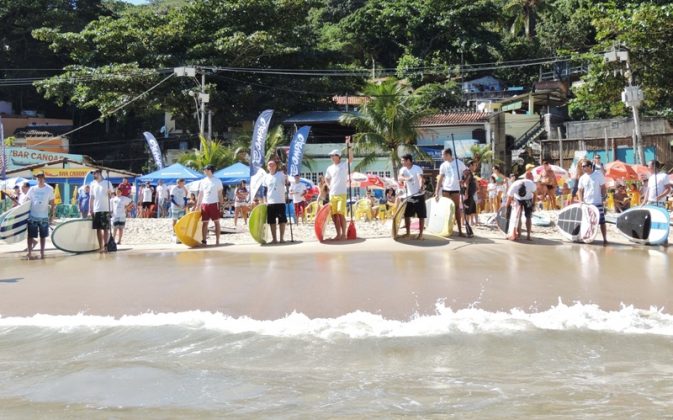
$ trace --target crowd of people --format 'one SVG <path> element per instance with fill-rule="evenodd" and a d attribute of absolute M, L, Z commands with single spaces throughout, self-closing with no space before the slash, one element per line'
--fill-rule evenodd
<path fill-rule="evenodd" d="M 543 161 L 542 169 L 533 174 L 534 164 L 525 165 L 525 174 L 505 176 L 498 165 L 494 165 L 492 173 L 485 179 L 477 177 L 477 160 L 464 161 L 454 158 L 451 148 L 443 150 L 443 160 L 434 186 L 410 154 L 402 155 L 397 188 L 387 188 L 383 196 L 376 198 L 371 190 L 367 190 L 364 200 L 371 219 L 388 219 L 401 202 L 406 200 L 404 237 L 410 235 L 411 218 L 418 218 L 419 231 L 414 239 L 423 239 L 424 221 L 427 217 L 426 199 L 445 197 L 453 201 L 456 210 L 455 219 L 459 236 L 472 236 L 470 225 L 478 222 L 477 214 L 481 212 L 496 212 L 503 206 L 522 205 L 527 233 L 526 238 L 530 239 L 532 213 L 537 209 L 554 210 L 573 203 L 594 204 L 600 211 L 600 229 L 606 243 L 605 208 L 619 213 L 631 207 L 646 204 L 667 207 L 673 189 L 661 163 L 655 160 L 648 163 L 651 176 L 637 181 L 621 182 L 608 189 L 600 156 L 579 160 L 576 178 L 561 183 L 548 161 Z M 132 199 L 133 188 L 126 177 L 115 188 L 110 181 L 103 178 L 100 170 L 93 171 L 93 182 L 78 189 L 77 204 L 81 217 L 92 217 L 101 252 L 105 252 L 111 234 L 117 244 L 121 243 L 127 216 L 172 218 L 173 226 L 186 212 L 201 210 L 203 238 L 207 238 L 208 226 L 211 221 L 218 233 L 225 206 L 225 197 L 223 183 L 213 175 L 214 165 L 204 167 L 204 178 L 199 181 L 198 194 L 187 190 L 184 179 L 178 179 L 175 185 L 167 186 L 160 180 L 154 188 L 148 181 L 138 189 L 136 204 Z M 267 223 L 271 226 L 272 243 L 284 241 L 287 218 L 287 204 L 291 204 L 297 221 L 307 222 L 307 209 L 310 193 L 297 174 L 287 175 L 276 160 L 267 161 L 267 170 L 255 197 L 245 181 L 241 181 L 233 191 L 234 227 L 240 219 L 246 224 L 251 209 L 260 202 L 267 205 Z M 349 140 L 346 140 L 347 159 L 342 159 L 341 150 L 335 149 L 328 154 L 332 162 L 318 182 L 317 207 L 330 205 L 336 233 L 334 240 L 347 239 L 346 213 L 353 204 L 346 195 L 351 162 L 353 158 Z M 28 257 L 33 259 L 33 250 L 40 238 L 40 257 L 44 258 L 44 240 L 49 234 L 48 227 L 55 214 L 54 189 L 46 183 L 44 173 L 36 172 L 37 185 L 31 187 L 27 182 L 16 186 L 10 198 L 16 206 L 30 200 L 30 217 L 28 223 Z M 215 243 L 219 245 L 219 235 L 215 235 Z"/>

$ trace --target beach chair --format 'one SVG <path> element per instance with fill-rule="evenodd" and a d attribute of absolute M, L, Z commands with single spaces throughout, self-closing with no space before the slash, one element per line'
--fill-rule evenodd
<path fill-rule="evenodd" d="M 614 196 L 614 192 L 609 192 L 607 196 L 606 204 L 605 206 L 607 210 L 614 212 L 615 210 Z"/>
<path fill-rule="evenodd" d="M 370 221 L 373 217 L 370 200 L 365 199 L 361 199 L 356 202 L 354 210 L 354 215 L 355 219 L 359 220 L 363 220 Z"/>
<path fill-rule="evenodd" d="M 306 214 L 306 218 L 307 222 L 313 222 L 320 207 L 320 202 L 318 201 L 314 201 L 310 203 L 309 203 L 305 210 Z"/>

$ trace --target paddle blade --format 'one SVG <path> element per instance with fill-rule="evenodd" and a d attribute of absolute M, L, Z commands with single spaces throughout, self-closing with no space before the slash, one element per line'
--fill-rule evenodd
<path fill-rule="evenodd" d="M 357 236 L 355 225 L 353 221 L 350 221 L 350 222 L 347 229 L 347 239 L 350 240 L 354 240 L 358 237 Z"/>

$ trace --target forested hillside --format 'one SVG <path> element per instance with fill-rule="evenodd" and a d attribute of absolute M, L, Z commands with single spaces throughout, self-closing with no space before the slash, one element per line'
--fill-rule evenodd
<path fill-rule="evenodd" d="M 252 120 L 262 108 L 274 108 L 280 115 L 327 106 L 332 95 L 356 94 L 369 77 L 393 76 L 408 80 L 413 89 L 423 87 L 427 107 L 444 108 L 461 104 L 458 81 L 490 73 L 512 85 L 527 86 L 538 78 L 539 71 L 552 69 L 556 59 L 590 64 L 582 86 L 575 89 L 569 107 L 572 118 L 597 118 L 628 114 L 619 99 L 626 79 L 618 70 L 624 66 L 603 63 L 603 53 L 618 43 L 629 48 L 633 78 L 645 90 L 644 114 L 669 116 L 673 107 L 673 7 L 669 1 L 575 0 L 233 0 L 155 1 L 147 6 L 132 6 L 118 1 L 98 0 L 4 0 L 0 7 L 0 99 L 43 109 L 89 109 L 95 115 L 106 115 L 170 75 L 174 67 L 192 65 L 212 68 L 206 79 L 217 130 L 244 119 Z M 186 93 L 196 85 L 192 79 L 172 77 L 125 109 L 110 116 L 114 120 L 152 117 L 169 110 L 186 124 L 195 125 L 193 100 Z"/>

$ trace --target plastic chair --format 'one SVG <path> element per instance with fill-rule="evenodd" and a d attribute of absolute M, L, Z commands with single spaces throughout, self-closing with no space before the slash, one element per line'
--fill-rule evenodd
<path fill-rule="evenodd" d="M 355 219 L 361 220 L 362 218 L 369 222 L 373 218 L 370 201 L 366 199 L 361 199 L 355 203 L 354 214 Z"/>
<path fill-rule="evenodd" d="M 614 194 L 613 192 L 609 192 L 607 197 L 606 204 L 606 209 L 610 210 L 611 211 L 615 211 Z"/>
<path fill-rule="evenodd" d="M 308 222 L 313 222 L 320 207 L 320 205 L 319 201 L 314 201 L 310 203 L 309 203 L 305 210 L 307 223 Z"/>

